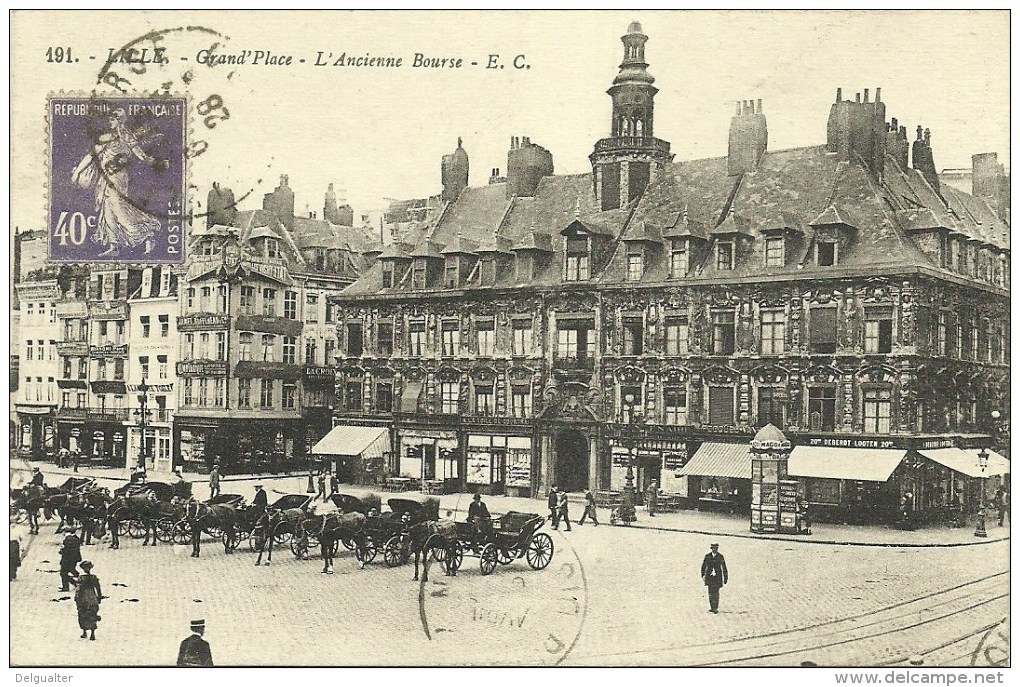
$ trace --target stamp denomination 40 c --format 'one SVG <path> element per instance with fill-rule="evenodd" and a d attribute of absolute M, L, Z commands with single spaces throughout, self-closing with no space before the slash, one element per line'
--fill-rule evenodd
<path fill-rule="evenodd" d="M 142 263 L 183 264 L 185 251 L 187 99 L 173 96 L 144 97 L 94 96 L 53 96 L 48 99 L 49 146 L 48 155 L 48 221 L 50 262 L 62 263 Z"/>

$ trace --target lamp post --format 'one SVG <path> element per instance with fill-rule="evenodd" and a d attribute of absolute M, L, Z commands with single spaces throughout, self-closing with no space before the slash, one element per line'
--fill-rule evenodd
<path fill-rule="evenodd" d="M 139 388 L 139 393 L 138 397 L 140 408 L 134 412 L 139 420 L 140 435 L 139 456 L 138 454 L 137 466 L 144 469 L 146 466 L 146 429 L 151 412 L 147 408 L 147 394 L 150 388 L 143 376 Z"/>
<path fill-rule="evenodd" d="M 974 533 L 974 537 L 987 538 L 986 528 L 985 503 L 985 471 L 988 464 L 989 454 L 987 450 L 983 448 L 978 452 L 979 465 L 981 469 L 979 507 L 977 528 Z"/>
<path fill-rule="evenodd" d="M 626 432 L 628 443 L 628 457 L 624 491 L 620 511 L 620 519 L 625 523 L 636 522 L 634 475 L 634 464 L 636 456 L 639 428 L 637 424 L 638 415 L 634 407 L 635 398 L 634 394 L 626 394 L 623 400 L 628 410 Z"/>

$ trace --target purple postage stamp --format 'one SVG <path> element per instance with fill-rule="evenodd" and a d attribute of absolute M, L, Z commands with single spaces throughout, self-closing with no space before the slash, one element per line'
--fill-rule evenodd
<path fill-rule="evenodd" d="M 49 258 L 55 263 L 144 263 L 183 264 L 185 244 L 187 100 L 183 97 L 51 96 L 48 102 L 49 138 Z"/>

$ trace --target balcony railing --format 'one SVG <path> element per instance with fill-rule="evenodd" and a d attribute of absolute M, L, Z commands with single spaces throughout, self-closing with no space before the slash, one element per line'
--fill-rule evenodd
<path fill-rule="evenodd" d="M 594 371 L 594 357 L 588 356 L 558 356 L 554 358 L 553 365 L 554 369 L 565 370 Z"/>
<path fill-rule="evenodd" d="M 652 137 L 642 137 L 623 136 L 617 137 L 604 138 L 595 143 L 595 152 L 602 152 L 625 149 L 629 150 L 638 149 L 649 150 L 659 152 L 666 154 L 670 153 L 670 143 L 664 140 Z"/>
<path fill-rule="evenodd" d="M 98 422 L 126 422 L 130 424 L 138 424 L 140 419 L 137 413 L 139 408 L 67 407 L 63 407 L 58 410 L 58 414 L 63 418 L 76 419 Z M 148 423 L 159 423 L 172 422 L 174 410 L 165 408 L 146 408 L 150 414 L 147 419 Z"/>

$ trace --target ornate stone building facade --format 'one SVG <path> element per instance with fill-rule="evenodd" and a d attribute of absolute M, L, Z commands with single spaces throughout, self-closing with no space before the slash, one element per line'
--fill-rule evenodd
<path fill-rule="evenodd" d="M 378 256 L 357 281 L 336 298 L 339 347 L 336 423 L 384 425 L 392 429 L 388 475 L 446 483 L 448 488 L 540 495 L 553 483 L 568 489 L 620 490 L 630 465 L 640 489 L 654 478 L 664 490 L 692 498 L 746 505 L 751 485 L 742 465 L 754 430 L 770 423 L 782 428 L 812 466 L 799 476 L 806 499 L 835 507 L 857 498 L 894 510 L 900 491 L 913 489 L 919 506 L 934 507 L 956 491 L 948 466 L 918 451 L 989 446 L 990 413 L 1009 414 L 1009 228 L 988 199 L 938 185 L 928 132 L 920 130 L 913 145 L 894 117 L 887 123 L 880 92 L 831 104 L 825 145 L 769 152 L 762 102 L 737 104 L 726 158 L 673 162 L 667 142 L 652 137 L 653 83 L 644 56 L 645 37 L 635 22 L 624 37 L 624 60 L 612 89 L 612 136 L 595 144 L 591 174 L 553 175 L 551 154 L 516 158 L 529 140 L 512 139 L 505 179 L 495 174 L 489 186 L 457 188 L 405 237 Z M 885 477 L 856 474 L 850 448 L 900 452 Z"/>

